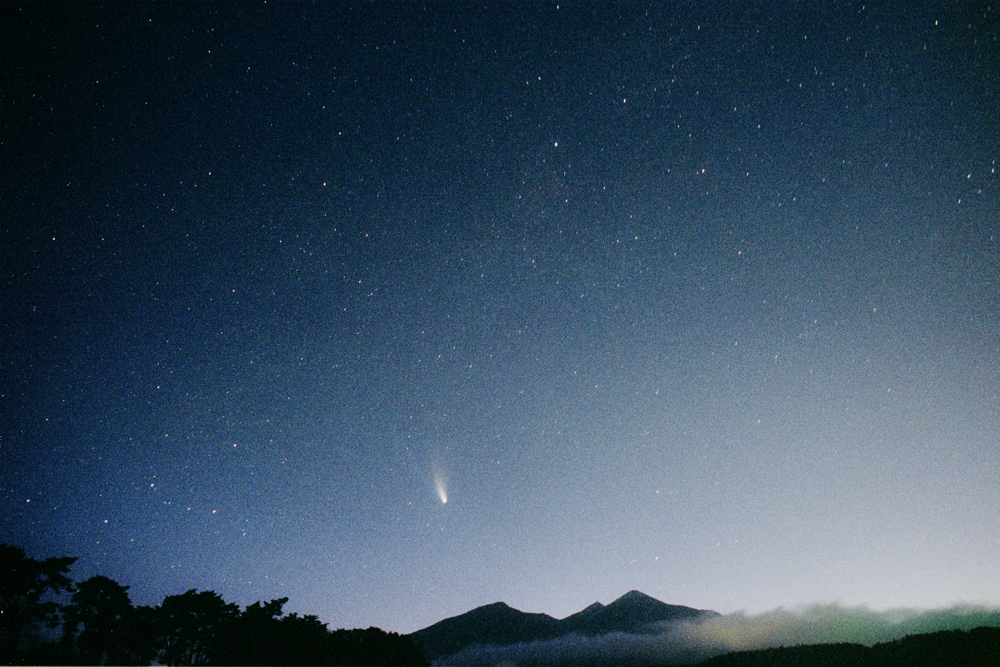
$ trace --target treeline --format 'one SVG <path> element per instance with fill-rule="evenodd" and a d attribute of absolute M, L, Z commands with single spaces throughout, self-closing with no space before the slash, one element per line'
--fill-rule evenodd
<path fill-rule="evenodd" d="M 737 652 L 715 657 L 700 663 L 697 667 L 839 667 L 846 665 L 861 667 L 995 667 L 1000 664 L 1000 627 L 981 627 L 968 631 L 954 630 L 915 635 L 869 647 L 849 643 L 796 646 Z"/>
<path fill-rule="evenodd" d="M 409 638 L 378 629 L 330 631 L 315 615 L 283 614 L 287 598 L 255 603 L 242 610 L 213 591 L 191 591 L 166 597 L 158 607 L 133 606 L 127 587 L 100 575 L 75 584 L 67 573 L 76 559 L 68 557 L 34 560 L 20 548 L 0 543 L 0 660 L 5 664 L 182 665 L 378 665 L 425 666 L 429 664 Z"/>

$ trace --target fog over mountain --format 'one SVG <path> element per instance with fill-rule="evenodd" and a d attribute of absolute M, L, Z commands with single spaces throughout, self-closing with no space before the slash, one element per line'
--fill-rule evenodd
<path fill-rule="evenodd" d="M 825 604 L 787 610 L 779 609 L 757 615 L 738 613 L 715 617 L 705 623 L 687 626 L 685 630 L 693 640 L 707 646 L 715 645 L 730 650 L 742 650 L 808 644 L 847 642 L 863 644 L 868 646 L 912 635 L 948 630 L 968 630 L 982 626 L 1000 627 L 1000 609 L 971 605 L 961 605 L 935 610 L 900 609 L 877 611 L 864 607 L 842 607 L 837 604 Z"/>
<path fill-rule="evenodd" d="M 842 607 L 834 603 L 793 609 L 780 609 L 757 615 L 737 613 L 727 615 L 665 603 L 633 590 L 607 606 L 596 603 L 563 619 L 518 611 L 503 603 L 495 603 L 440 622 L 411 635 L 434 665 L 626 665 L 689 664 L 727 652 L 795 645 L 829 643 L 855 643 L 869 646 L 915 634 L 947 630 L 966 630 L 983 626 L 1000 627 L 1000 609 L 964 605 L 941 610 L 899 610 L 877 611 L 864 607 Z"/>

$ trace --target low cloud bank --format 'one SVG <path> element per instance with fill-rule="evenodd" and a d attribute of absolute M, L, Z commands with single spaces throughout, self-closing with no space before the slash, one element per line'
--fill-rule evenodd
<path fill-rule="evenodd" d="M 435 661 L 436 665 L 532 666 L 543 665 L 630 665 L 635 666 L 692 663 L 726 652 L 808 644 L 835 643 L 854 643 L 868 646 L 901 638 L 908 635 L 950 630 L 968 630 L 983 626 L 1000 627 L 1000 609 L 963 605 L 940 610 L 922 611 L 901 609 L 881 612 L 862 607 L 845 608 L 835 604 L 812 606 L 790 610 L 780 609 L 757 615 L 738 613 L 716 617 L 705 621 L 666 624 L 643 633 L 615 633 L 591 637 L 572 635 L 550 640 L 504 646 L 476 645 Z"/>
<path fill-rule="evenodd" d="M 713 645 L 728 651 L 757 649 L 806 644 L 833 643 L 856 643 L 868 646 L 901 638 L 909 635 L 948 630 L 967 630 L 982 626 L 1000 627 L 1000 609 L 968 606 L 959 606 L 940 610 L 922 611 L 902 609 L 880 612 L 864 607 L 845 608 L 838 605 L 816 605 L 792 610 L 780 609 L 753 616 L 740 613 L 717 617 L 701 624 L 690 624 L 686 629 L 688 636 L 698 643 L 708 646 Z"/>

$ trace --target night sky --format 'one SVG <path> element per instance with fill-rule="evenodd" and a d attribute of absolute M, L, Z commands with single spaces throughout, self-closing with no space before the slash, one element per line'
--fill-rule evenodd
<path fill-rule="evenodd" d="M 491 601 L 561 617 L 635 588 L 671 604 L 749 613 L 815 603 L 930 608 L 963 602 L 1000 605 L 1000 9 L 983 2 L 425 3 L 21 3 L 1 3 L 0 216 L 0 541 L 22 546 L 32 557 L 77 556 L 76 579 L 102 573 L 126 585 L 138 605 L 198 587 L 243 605 L 288 595 L 287 611 L 316 614 L 333 628 L 374 626 L 407 633 Z"/>

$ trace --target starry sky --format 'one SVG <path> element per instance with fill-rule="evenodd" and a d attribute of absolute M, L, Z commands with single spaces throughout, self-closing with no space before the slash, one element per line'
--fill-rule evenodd
<path fill-rule="evenodd" d="M 0 539 L 39 557 L 77 555 L 76 578 L 101 573 L 127 585 L 137 605 L 193 588 L 210 589 L 241 605 L 288 595 L 287 611 L 316 614 L 333 628 L 374 626 L 407 633 L 491 601 L 561 617 L 635 588 L 666 602 L 729 612 L 821 603 L 928 609 L 961 602 L 1000 605 L 1000 8 L 987 2 L 828 2 L 146 3 L 20 3 L 0 3 L 2 78 L 0 125 L 0 342 Z"/>

